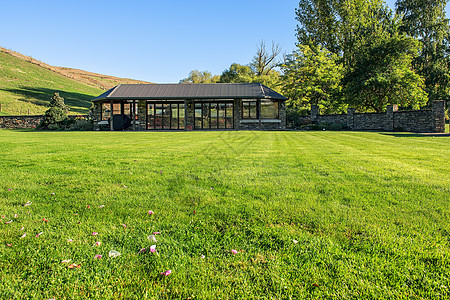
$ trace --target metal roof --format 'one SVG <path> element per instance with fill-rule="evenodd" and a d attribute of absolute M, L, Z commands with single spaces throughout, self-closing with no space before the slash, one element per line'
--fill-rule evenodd
<path fill-rule="evenodd" d="M 153 100 L 198 99 L 260 99 L 287 100 L 287 98 L 267 87 L 259 83 L 217 83 L 215 84 L 122 84 L 115 87 L 95 98 L 91 101 L 110 100 L 137 100 L 142 99 Z"/>

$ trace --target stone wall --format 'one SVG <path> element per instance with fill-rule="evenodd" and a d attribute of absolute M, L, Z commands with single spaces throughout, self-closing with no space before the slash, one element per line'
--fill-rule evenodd
<path fill-rule="evenodd" d="M 346 126 L 347 122 L 347 114 L 336 114 L 334 115 L 317 115 L 317 122 L 320 123 L 325 123 L 332 124 L 332 123 L 344 125 Z"/>
<path fill-rule="evenodd" d="M 9 129 L 19 129 L 32 128 L 36 128 L 38 124 L 42 121 L 43 117 L 43 115 L 22 115 L 20 116 L 0 116 L 0 128 Z"/>
<path fill-rule="evenodd" d="M 380 113 L 356 113 L 354 108 L 348 108 L 347 114 L 325 115 L 320 115 L 317 106 L 313 106 L 311 110 L 311 121 L 320 124 L 326 123 L 330 124 L 334 123 L 343 125 L 352 130 L 372 130 L 395 131 L 404 131 L 424 133 L 441 133 L 445 132 L 445 101 L 435 101 L 432 105 L 432 109 L 428 109 L 415 111 L 398 111 L 398 105 L 388 105 L 386 112 Z"/>
<path fill-rule="evenodd" d="M 44 116 L 42 115 L 19 115 L 15 116 L 0 116 L 0 129 L 32 129 L 37 127 L 42 120 Z M 86 118 L 88 115 L 70 115 L 67 117 L 74 119 L 79 117 Z"/>

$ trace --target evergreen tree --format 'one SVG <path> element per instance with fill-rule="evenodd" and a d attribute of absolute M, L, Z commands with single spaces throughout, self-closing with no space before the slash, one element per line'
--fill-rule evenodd
<path fill-rule="evenodd" d="M 50 104 L 50 108 L 46 111 L 43 119 L 40 125 L 44 128 L 48 128 L 52 125 L 56 126 L 67 119 L 67 113 L 69 109 L 68 108 L 64 103 L 64 98 L 59 95 L 59 93 L 55 92 L 53 96 L 51 98 Z"/>

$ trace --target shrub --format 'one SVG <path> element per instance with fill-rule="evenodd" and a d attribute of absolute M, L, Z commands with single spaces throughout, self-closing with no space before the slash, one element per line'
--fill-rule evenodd
<path fill-rule="evenodd" d="M 92 120 L 81 119 L 77 119 L 74 123 L 70 128 L 71 130 L 84 131 L 90 131 L 94 129 L 93 123 Z"/>
<path fill-rule="evenodd" d="M 64 98 L 59 95 L 60 94 L 55 92 L 51 99 L 50 104 L 50 108 L 46 111 L 43 119 L 39 126 L 41 128 L 50 129 L 50 126 L 55 129 L 55 125 L 59 127 L 62 123 L 68 119 L 67 115 L 68 107 L 64 103 Z"/>

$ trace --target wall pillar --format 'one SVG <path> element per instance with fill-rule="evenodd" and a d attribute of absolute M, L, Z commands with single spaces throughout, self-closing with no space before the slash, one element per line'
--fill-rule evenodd
<path fill-rule="evenodd" d="M 432 103 L 433 121 L 433 129 L 435 133 L 444 133 L 445 131 L 445 101 L 440 100 L 442 101 L 435 101 Z"/>
<path fill-rule="evenodd" d="M 311 105 L 311 121 L 316 123 L 317 122 L 318 122 L 319 113 L 319 109 L 318 105 Z"/>
<path fill-rule="evenodd" d="M 354 123 L 354 117 L 355 109 L 353 108 L 348 108 L 347 111 L 347 127 L 352 130 L 356 129 L 355 128 Z"/>
<path fill-rule="evenodd" d="M 394 104 L 396 105 L 388 105 L 386 109 L 385 122 L 384 127 L 383 125 L 383 130 L 388 131 L 394 131 L 394 112 L 397 112 L 398 110 L 398 105 Z"/>

